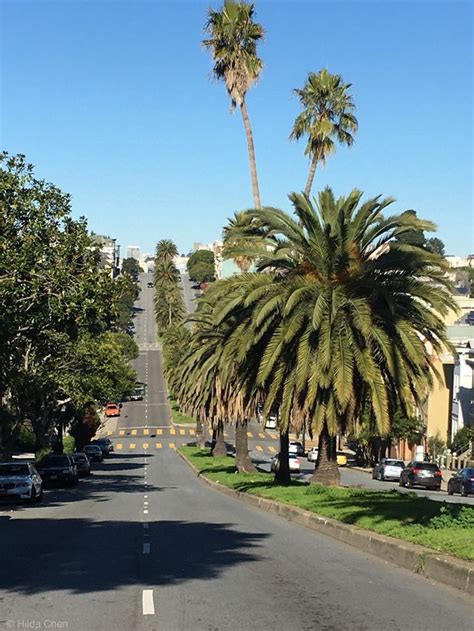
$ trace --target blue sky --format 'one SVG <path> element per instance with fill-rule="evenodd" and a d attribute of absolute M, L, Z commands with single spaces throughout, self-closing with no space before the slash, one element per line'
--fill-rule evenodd
<path fill-rule="evenodd" d="M 85 215 L 93 231 L 115 237 L 122 245 L 139 244 L 143 251 L 152 251 L 157 239 L 173 237 L 181 251 L 188 251 L 194 241 L 211 241 L 220 237 L 223 224 L 234 211 L 252 206 L 246 142 L 240 113 L 230 114 L 225 88 L 211 80 L 211 59 L 201 45 L 207 8 L 222 5 L 211 0 L 127 0 L 1 0 L 1 147 L 12 153 L 25 153 L 40 175 L 71 194 L 74 216 Z M 291 89 L 302 86 L 308 73 L 325 67 L 352 83 L 360 129 L 352 148 L 339 147 L 324 169 L 317 172 L 313 192 L 329 184 L 339 196 L 358 186 L 367 195 L 396 196 L 395 212 L 411 208 L 437 223 L 448 253 L 474 253 L 472 75 L 472 4 L 470 0 L 344 1 L 261 0 L 256 2 L 257 19 L 267 31 L 260 53 L 266 65 L 259 83 L 248 95 L 248 106 L 254 133 L 262 203 L 290 209 L 287 193 L 304 188 L 308 165 L 303 144 L 291 143 L 287 139 L 299 106 Z"/>

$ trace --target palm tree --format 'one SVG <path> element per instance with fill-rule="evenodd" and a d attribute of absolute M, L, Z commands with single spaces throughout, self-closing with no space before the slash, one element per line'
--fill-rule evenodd
<path fill-rule="evenodd" d="M 156 248 L 155 259 L 156 263 L 163 261 L 167 262 L 171 262 L 174 257 L 178 255 L 178 251 L 176 246 L 172 240 L 166 239 L 161 239 L 157 244 Z"/>
<path fill-rule="evenodd" d="M 354 140 L 353 134 L 358 130 L 358 123 L 354 114 L 355 110 L 355 105 L 348 91 L 352 84 L 343 84 L 341 75 L 331 75 L 326 68 L 317 73 L 309 73 L 307 80 L 303 88 L 294 90 L 298 96 L 303 110 L 296 119 L 290 135 L 290 139 L 298 140 L 303 137 L 308 137 L 305 154 L 310 157 L 310 168 L 304 192 L 310 194 L 318 162 L 325 164 L 327 157 L 335 152 L 335 140 L 350 147 Z"/>
<path fill-rule="evenodd" d="M 449 347 L 442 316 L 454 307 L 444 258 L 421 247 L 397 241 L 398 236 L 418 230 L 432 230 L 434 225 L 406 214 L 384 217 L 382 212 L 394 200 L 375 198 L 361 203 L 362 192 L 355 190 L 347 197 L 336 199 L 329 188 L 319 194 L 319 204 L 315 207 L 306 195 L 291 194 L 296 219 L 277 209 L 250 210 L 250 215 L 261 228 L 263 237 L 272 234 L 276 245 L 257 265 L 258 273 L 246 274 L 221 281 L 221 299 L 216 307 L 214 322 L 217 327 L 228 321 L 235 321 L 235 333 L 229 337 L 225 345 L 232 345 L 241 379 L 255 382 L 264 394 L 264 416 L 278 405 L 280 429 L 300 429 L 305 422 L 313 435 L 319 436 L 319 455 L 312 481 L 333 484 L 340 483 L 333 437 L 351 427 L 365 410 L 369 412 L 383 436 L 389 430 L 392 414 L 399 408 L 408 413 L 423 399 L 435 376 L 434 355 Z M 248 253 L 243 241 L 240 256 Z"/>
<path fill-rule="evenodd" d="M 209 10 L 205 29 L 210 38 L 203 40 L 204 46 L 211 50 L 214 63 L 213 72 L 216 79 L 225 82 L 226 88 L 231 100 L 231 112 L 239 105 L 246 133 L 250 165 L 254 204 L 255 208 L 261 208 L 253 137 L 246 102 L 246 95 L 250 87 L 257 81 L 263 65 L 262 61 L 257 55 L 257 44 L 263 38 L 264 32 L 262 26 L 253 21 L 254 13 L 254 5 L 249 3 L 226 0 L 221 11 Z"/>

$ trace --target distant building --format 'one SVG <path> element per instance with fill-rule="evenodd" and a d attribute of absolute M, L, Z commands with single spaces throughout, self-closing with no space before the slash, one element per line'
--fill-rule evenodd
<path fill-rule="evenodd" d="M 474 267 L 474 256 L 472 254 L 464 257 L 460 256 L 448 255 L 444 257 L 448 263 L 449 267 L 453 268 L 468 267 Z"/>
<path fill-rule="evenodd" d="M 94 243 L 98 248 L 100 256 L 100 267 L 105 268 L 110 268 L 113 276 L 117 275 L 119 266 L 120 252 L 120 246 L 116 243 L 116 239 L 111 238 L 106 236 L 93 234 L 91 237 Z"/>
<path fill-rule="evenodd" d="M 140 261 L 140 246 L 130 245 L 128 246 L 127 247 L 127 258 L 133 258 L 137 260 L 138 261 Z"/>
<path fill-rule="evenodd" d="M 189 257 L 184 255 L 178 255 L 173 258 L 173 261 L 178 271 L 182 274 L 187 272 L 187 263 L 189 259 Z"/>

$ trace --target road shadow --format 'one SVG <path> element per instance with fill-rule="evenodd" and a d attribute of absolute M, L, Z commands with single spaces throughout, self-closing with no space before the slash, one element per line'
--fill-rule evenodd
<path fill-rule="evenodd" d="M 23 594 L 47 593 L 56 591 L 78 593 L 114 590 L 123 586 L 147 583 L 161 585 L 179 584 L 189 580 L 217 580 L 227 567 L 261 560 L 258 550 L 268 534 L 248 532 L 234 529 L 231 524 L 204 522 L 162 521 L 151 522 L 148 530 L 152 553 L 145 561 L 142 555 L 143 528 L 141 522 L 119 521 L 94 521 L 79 519 L 52 519 L 10 520 L 2 524 L 2 535 L 0 541 L 0 589 Z"/>

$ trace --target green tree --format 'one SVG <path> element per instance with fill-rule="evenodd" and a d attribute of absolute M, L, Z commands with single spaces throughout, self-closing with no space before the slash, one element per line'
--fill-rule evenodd
<path fill-rule="evenodd" d="M 447 342 L 443 316 L 454 306 L 443 258 L 420 247 L 399 242 L 395 238 L 402 233 L 433 228 L 432 224 L 405 213 L 384 218 L 383 211 L 394 200 L 375 198 L 361 203 L 362 192 L 355 190 L 347 197 L 336 199 L 329 188 L 319 194 L 316 208 L 305 195 L 291 194 L 296 220 L 277 208 L 250 211 L 265 238 L 270 234 L 275 239 L 273 250 L 257 263 L 258 270 L 267 272 L 237 276 L 219 283 L 221 295 L 214 318 L 215 327 L 233 317 L 238 323 L 226 344 L 235 346 L 242 383 L 254 380 L 264 394 L 264 416 L 277 406 L 281 432 L 290 427 L 299 431 L 305 421 L 312 434 L 319 436 L 319 456 L 312 482 L 338 483 L 339 477 L 332 437 L 346 430 L 367 407 L 382 436 L 389 432 L 391 414 L 400 407 L 407 414 L 425 395 L 433 380 L 432 352 L 441 352 Z"/>
<path fill-rule="evenodd" d="M 260 207 L 260 199 L 253 136 L 246 103 L 246 95 L 251 86 L 257 81 L 263 65 L 262 61 L 257 54 L 257 45 L 263 37 L 264 33 L 262 26 L 254 21 L 254 5 L 249 3 L 226 0 L 220 11 L 209 10 L 205 29 L 209 37 L 203 41 L 204 46 L 211 51 L 214 63 L 213 72 L 216 79 L 224 82 L 231 101 L 231 112 L 238 105 L 241 112 L 246 134 L 251 174 L 253 196 L 255 209 Z"/>
<path fill-rule="evenodd" d="M 122 262 L 122 273 L 132 277 L 139 274 L 143 271 L 138 261 L 134 257 L 125 258 Z"/>
<path fill-rule="evenodd" d="M 200 282 L 213 280 L 215 276 L 215 261 L 214 252 L 207 250 L 198 250 L 189 257 L 187 264 L 187 268 L 190 279 L 196 282 Z"/>
<path fill-rule="evenodd" d="M 426 241 L 426 248 L 431 252 L 433 252 L 443 256 L 445 255 L 445 246 L 442 240 L 436 237 L 432 237 Z"/>
<path fill-rule="evenodd" d="M 156 247 L 156 251 L 155 258 L 157 262 L 160 261 L 172 262 L 173 258 L 178 255 L 178 251 L 176 246 L 172 240 L 167 239 L 163 239 L 158 242 Z"/>
<path fill-rule="evenodd" d="M 326 68 L 317 73 L 310 72 L 303 88 L 294 90 L 300 101 L 302 111 L 296 119 L 290 135 L 290 140 L 298 140 L 303 137 L 307 138 L 305 153 L 310 159 L 310 167 L 304 193 L 310 195 L 315 173 L 318 163 L 325 164 L 327 158 L 335 152 L 335 140 L 348 146 L 352 145 L 354 139 L 353 134 L 358 130 L 358 123 L 354 114 L 355 106 L 352 98 L 348 91 L 352 84 L 344 84 L 341 75 L 331 75 Z"/>

